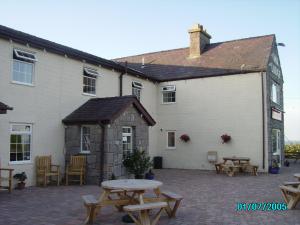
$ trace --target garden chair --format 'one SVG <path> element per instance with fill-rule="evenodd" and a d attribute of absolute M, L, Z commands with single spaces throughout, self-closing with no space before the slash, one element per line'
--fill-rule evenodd
<path fill-rule="evenodd" d="M 57 181 L 57 186 L 59 186 L 60 180 L 60 166 L 58 165 L 53 165 L 51 162 L 51 156 L 37 156 L 36 159 L 36 179 L 37 187 L 40 183 L 40 181 L 42 181 L 44 186 L 46 186 L 48 182 L 48 177 L 56 177 Z"/>
<path fill-rule="evenodd" d="M 70 163 L 70 164 L 66 166 L 66 185 L 68 185 L 69 181 L 69 176 L 79 176 L 79 180 L 72 180 L 75 181 L 80 181 L 80 185 L 82 185 L 84 183 L 85 179 L 85 173 L 86 161 L 86 157 L 84 156 L 71 156 Z"/>
<path fill-rule="evenodd" d="M 8 189 L 9 193 L 13 192 L 12 191 L 12 182 L 13 176 L 12 178 L 12 173 L 14 169 L 4 168 L 0 168 L 0 188 L 3 189 Z M 7 172 L 8 173 L 7 176 L 3 176 L 2 174 L 3 172 Z M 4 181 L 7 182 L 7 185 L 2 185 L 3 180 Z"/>

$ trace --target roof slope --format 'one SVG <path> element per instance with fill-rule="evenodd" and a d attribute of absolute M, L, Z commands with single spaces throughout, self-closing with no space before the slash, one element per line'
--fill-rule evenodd
<path fill-rule="evenodd" d="M 5 103 L 0 102 L 0 114 L 5 114 L 7 110 L 11 110 L 14 108 L 7 106 L 9 105 L 3 104 Z"/>
<path fill-rule="evenodd" d="M 98 66 L 100 65 L 106 68 L 114 69 L 121 72 L 127 72 L 130 74 L 146 78 L 150 78 L 141 73 L 130 68 L 126 68 L 123 66 L 111 60 L 108 60 L 88 53 L 69 47 L 44 39 L 16 30 L 10 28 L 5 26 L 0 25 L 0 38 L 9 39 L 17 43 L 24 44 L 28 44 L 32 47 L 39 49 L 45 49 L 50 52 L 61 55 L 66 55 L 71 58 L 79 60 L 84 60 L 88 63 L 93 64 Z"/>
<path fill-rule="evenodd" d="M 133 105 L 138 111 L 138 112 L 142 114 L 146 122 L 151 126 L 155 125 L 155 121 L 138 100 L 135 96 L 123 96 L 121 97 L 95 98 L 89 100 L 69 115 L 64 119 L 63 118 L 63 123 L 68 124 L 98 123 L 100 122 L 104 124 L 108 124 L 113 122 L 123 112 L 130 106 Z"/>
<path fill-rule="evenodd" d="M 156 52 L 120 58 L 114 60 L 121 63 L 127 61 L 129 67 L 142 72 L 157 80 L 162 81 L 197 78 L 233 74 L 247 73 L 266 70 L 268 59 L 270 55 L 275 35 L 262 36 L 210 44 L 205 47 L 204 51 L 199 58 L 193 59 L 188 58 L 189 54 L 189 48 L 183 48 L 165 51 Z M 144 66 L 141 65 L 144 58 Z"/>

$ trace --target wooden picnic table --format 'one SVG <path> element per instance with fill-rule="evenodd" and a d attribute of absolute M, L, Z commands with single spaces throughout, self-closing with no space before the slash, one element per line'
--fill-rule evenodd
<path fill-rule="evenodd" d="M 238 164 L 247 163 L 249 164 L 250 160 L 250 158 L 246 157 L 223 157 L 224 163 L 224 165 L 227 161 L 238 162 Z"/>
<path fill-rule="evenodd" d="M 87 209 L 87 216 L 85 224 L 91 224 L 96 216 L 100 211 L 101 208 L 105 206 L 112 206 L 116 207 L 120 211 L 124 211 L 128 212 L 129 216 L 138 224 L 150 224 L 156 224 L 159 218 L 161 212 L 164 208 L 169 216 L 170 217 L 174 217 L 176 212 L 183 197 L 174 193 L 170 192 L 161 192 L 160 189 L 162 182 L 153 180 L 135 179 L 123 179 L 119 180 L 114 180 L 106 181 L 102 182 L 103 192 L 98 200 L 92 195 L 83 196 L 84 202 Z M 154 209 L 159 208 L 159 213 L 156 214 L 154 221 L 150 223 L 150 219 L 148 213 L 150 209 Z M 136 210 L 140 210 L 140 222 L 130 213 Z M 148 197 L 144 197 L 144 193 L 149 190 L 154 192 L 155 196 Z M 173 207 L 171 207 L 170 203 L 174 203 Z"/>
<path fill-rule="evenodd" d="M 298 179 L 300 182 L 300 173 L 296 173 L 295 175 L 294 173 L 294 177 Z"/>

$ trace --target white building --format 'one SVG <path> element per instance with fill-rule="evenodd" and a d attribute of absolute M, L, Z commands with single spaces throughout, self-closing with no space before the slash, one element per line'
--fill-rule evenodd
<path fill-rule="evenodd" d="M 261 171 L 266 171 L 272 160 L 282 161 L 284 129 L 283 124 L 283 96 L 282 89 L 283 81 L 275 35 L 270 35 L 210 44 L 210 36 L 199 24 L 189 30 L 191 47 L 151 53 L 122 58 L 111 61 L 8 28 L 0 25 L 0 100 L 14 109 L 0 116 L 0 166 L 15 168 L 15 173 L 25 171 L 29 178 L 27 183 L 33 186 L 35 182 L 35 157 L 41 155 L 51 155 L 54 163 L 60 165 L 63 173 L 66 153 L 65 142 L 65 126 L 61 121 L 91 98 L 101 98 L 135 94 L 148 112 L 156 122 L 155 126 L 149 128 L 148 150 L 151 156 L 162 156 L 164 168 L 205 169 L 214 169 L 214 165 L 210 164 L 207 159 L 207 151 L 217 151 L 219 160 L 226 156 L 239 156 L 250 157 L 253 164 L 258 164 Z M 114 140 L 122 146 L 122 141 L 131 141 L 126 145 L 135 148 L 133 139 L 126 139 Z M 231 136 L 230 142 L 222 144 L 221 135 L 226 134 Z M 190 142 L 184 142 L 179 137 L 186 133 L 190 138 Z M 82 148 L 77 151 L 90 154 Z"/>

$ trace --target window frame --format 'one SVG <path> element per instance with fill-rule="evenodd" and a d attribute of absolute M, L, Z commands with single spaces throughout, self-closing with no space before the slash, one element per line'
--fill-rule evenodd
<path fill-rule="evenodd" d="M 280 85 L 277 83 L 273 81 L 271 87 L 271 101 L 276 104 L 281 105 L 281 94 Z M 274 93 L 276 96 L 276 101 L 274 101 Z M 275 94 L 274 92 L 274 88 L 272 87 L 275 87 Z"/>
<path fill-rule="evenodd" d="M 83 95 L 92 96 L 96 96 L 97 92 L 97 77 L 99 77 L 100 76 L 97 70 L 97 69 L 92 68 L 88 67 L 84 67 L 83 69 L 82 80 L 82 93 Z M 90 85 L 84 83 L 85 80 L 86 79 L 84 78 L 93 80 L 95 85 L 94 88 L 94 93 L 85 92 L 84 89 L 86 87 L 94 87 Z"/>
<path fill-rule="evenodd" d="M 35 53 L 19 49 L 18 48 L 14 48 L 13 51 L 15 54 L 17 58 L 19 58 L 20 61 L 31 61 L 31 63 L 37 62 L 38 61 L 36 57 Z M 32 58 L 20 55 L 19 52 L 22 53 L 29 54 L 27 55 L 31 55 L 34 57 Z"/>
<path fill-rule="evenodd" d="M 175 104 L 176 102 L 176 86 L 174 85 L 165 85 L 161 87 L 162 97 L 162 104 Z M 164 99 L 164 94 L 167 93 L 172 93 L 172 91 L 175 95 L 175 100 L 171 102 L 172 101 L 165 102 Z M 165 91 L 164 88 L 167 88 Z M 169 87 L 169 91 L 168 89 Z"/>
<path fill-rule="evenodd" d="M 166 149 L 176 149 L 176 131 L 174 130 L 167 130 L 166 133 L 167 134 L 166 137 Z M 169 133 L 174 133 L 174 146 L 170 146 L 169 143 Z"/>
<path fill-rule="evenodd" d="M 88 128 L 89 130 L 89 136 L 91 136 L 91 127 L 86 125 L 82 125 L 80 128 L 80 153 L 82 153 L 86 154 L 91 152 L 91 142 L 89 138 L 90 144 L 89 142 L 90 146 L 89 145 L 90 149 L 88 150 L 83 150 L 83 130 L 84 128 Z"/>
<path fill-rule="evenodd" d="M 276 128 L 273 128 L 272 131 L 272 154 L 275 155 L 281 155 L 281 150 L 282 152 L 281 146 L 282 148 L 281 143 L 281 130 Z M 276 133 L 276 151 L 273 151 L 273 131 L 277 132 Z"/>
<path fill-rule="evenodd" d="M 9 164 L 22 164 L 31 163 L 32 161 L 32 155 L 33 131 L 33 125 L 28 123 L 11 123 L 10 126 L 10 130 L 9 141 L 10 145 L 9 150 Z M 13 135 L 14 134 L 28 134 L 30 135 L 29 150 L 29 160 L 19 160 L 11 161 L 11 141 L 11 135 Z M 19 125 L 24 126 L 29 126 L 30 128 L 30 132 L 20 131 L 13 131 L 13 127 L 15 124 L 15 126 Z M 24 148 L 22 152 L 24 159 Z M 17 155 L 16 158 L 17 160 Z"/>
<path fill-rule="evenodd" d="M 123 154 L 132 153 L 133 151 L 133 127 L 129 126 L 122 126 L 122 148 Z M 131 148 L 130 150 L 126 150 L 125 152 L 124 147 L 124 145 L 123 140 L 124 136 L 128 137 L 129 136 L 131 137 L 131 141 L 130 145 L 131 143 Z M 124 133 L 123 131 L 124 127 L 126 129 L 130 129 L 130 133 Z M 123 135 L 125 134 L 131 134 L 129 135 Z M 127 142 L 126 144 L 128 144 Z"/>
<path fill-rule="evenodd" d="M 132 95 L 136 96 L 139 101 L 141 100 L 142 91 L 143 87 L 143 84 L 140 82 L 136 81 L 132 81 Z M 138 95 L 135 94 L 135 91 L 137 91 Z"/>
<path fill-rule="evenodd" d="M 12 59 L 12 67 L 11 82 L 14 84 L 18 84 L 28 86 L 34 86 L 35 82 L 35 63 L 33 62 L 29 62 L 13 58 Z M 32 65 L 32 72 L 31 77 L 32 75 L 31 79 L 32 81 L 31 83 L 23 82 L 15 80 L 14 79 L 14 63 L 15 61 L 18 62 L 26 64 L 28 64 Z"/>

